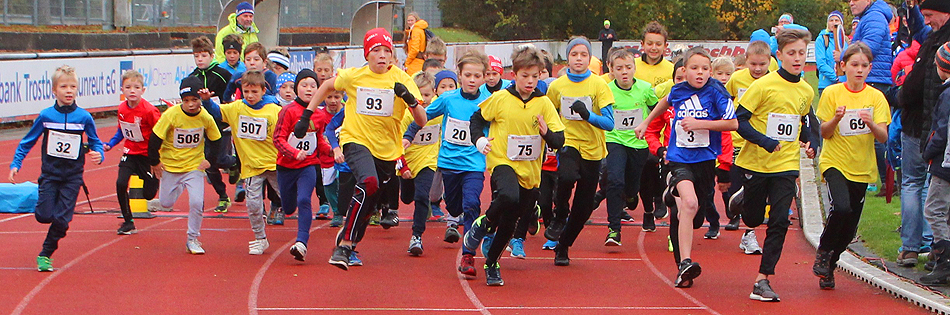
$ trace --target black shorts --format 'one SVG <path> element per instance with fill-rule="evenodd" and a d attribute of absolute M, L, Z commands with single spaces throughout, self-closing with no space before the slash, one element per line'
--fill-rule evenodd
<path fill-rule="evenodd" d="M 151 167 L 148 161 L 148 157 L 141 155 L 123 155 L 118 166 L 121 169 L 126 169 L 129 174 L 136 175 L 146 182 L 153 180 L 157 181 L 154 174 L 151 173 Z"/>
<path fill-rule="evenodd" d="M 671 162 L 667 165 L 670 172 L 668 176 L 668 185 L 673 187 L 673 193 L 677 196 L 679 195 L 675 188 L 678 183 L 682 181 L 692 181 L 696 194 L 702 204 L 705 197 L 710 199 L 714 196 L 716 179 L 715 174 L 715 160 L 695 163 L 683 163 Z"/>

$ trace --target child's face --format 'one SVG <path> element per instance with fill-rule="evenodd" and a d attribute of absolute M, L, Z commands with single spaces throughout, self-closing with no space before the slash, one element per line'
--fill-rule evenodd
<path fill-rule="evenodd" d="M 207 69 L 210 65 L 212 61 L 213 60 L 211 55 L 207 52 L 195 52 L 197 53 L 193 53 L 194 59 L 196 66 L 200 69 Z"/>
<path fill-rule="evenodd" d="M 229 49 L 225 51 L 225 53 L 226 61 L 231 65 L 235 65 L 240 61 L 241 53 L 238 51 L 233 49 Z"/>
<path fill-rule="evenodd" d="M 482 65 L 472 64 L 466 64 L 462 66 L 459 77 L 462 91 L 466 93 L 473 94 L 477 91 L 480 86 L 485 83 L 485 70 Z"/>
<path fill-rule="evenodd" d="M 711 60 L 700 54 L 695 54 L 688 59 L 685 65 L 686 81 L 694 88 L 702 88 L 708 80 L 710 76 Z"/>
<path fill-rule="evenodd" d="M 866 79 L 871 67 L 871 62 L 864 53 L 858 53 L 851 56 L 846 60 L 841 62 L 841 67 L 844 71 L 847 77 L 847 82 L 858 82 L 863 83 Z"/>
<path fill-rule="evenodd" d="M 140 80 L 136 79 L 130 79 L 123 81 L 121 88 L 121 90 L 126 100 L 131 104 L 137 104 L 141 98 L 142 95 L 144 94 L 145 88 Z"/>
<path fill-rule="evenodd" d="M 453 80 L 450 78 L 445 78 L 438 83 L 438 86 L 436 90 L 436 95 L 440 95 L 445 92 L 457 89 L 457 83 Z"/>
<path fill-rule="evenodd" d="M 375 73 L 380 74 L 384 73 L 388 70 L 391 60 L 393 56 L 392 50 L 388 47 L 380 45 L 372 49 L 367 56 L 366 61 L 367 59 L 370 70 Z"/>
<path fill-rule="evenodd" d="M 515 75 L 515 84 L 517 89 L 520 94 L 525 95 L 530 95 L 535 89 L 540 76 L 540 67 L 536 66 L 525 68 L 520 69 L 514 73 Z"/>
<path fill-rule="evenodd" d="M 686 80 L 686 71 L 685 67 L 680 67 L 675 70 L 675 75 L 673 78 L 674 85 L 682 82 Z"/>
<path fill-rule="evenodd" d="M 187 113 L 192 115 L 197 114 L 200 110 L 201 106 L 201 102 L 199 98 L 195 96 L 186 96 L 182 98 L 182 110 Z"/>
<path fill-rule="evenodd" d="M 610 73 L 619 84 L 620 86 L 627 87 L 632 86 L 633 82 L 634 74 L 636 70 L 635 63 L 635 59 L 631 56 L 624 58 L 617 58 L 612 61 L 610 69 Z"/>
<path fill-rule="evenodd" d="M 590 64 L 590 54 L 586 46 L 582 45 L 574 45 L 569 52 L 568 61 L 569 59 L 569 66 L 572 73 L 579 74 L 585 73 Z"/>
<path fill-rule="evenodd" d="M 322 82 L 332 77 L 333 73 L 333 68 L 332 64 L 328 63 L 315 63 L 313 71 L 317 74 L 317 79 Z"/>
<path fill-rule="evenodd" d="M 485 72 L 485 83 L 490 86 L 496 86 L 501 79 L 501 73 L 497 71 L 490 69 Z"/>
<path fill-rule="evenodd" d="M 282 98 L 287 101 L 291 101 L 295 99 L 296 95 L 294 89 L 294 82 L 285 82 L 284 84 L 279 87 L 278 92 L 281 97 Z"/>
<path fill-rule="evenodd" d="M 735 70 L 730 67 L 721 67 L 714 70 L 713 76 L 714 78 L 724 84 L 728 82 L 732 75 L 734 71 Z"/>
<path fill-rule="evenodd" d="M 247 54 L 246 53 L 244 61 L 248 71 L 264 71 L 265 63 L 264 58 L 256 51 L 251 52 Z"/>
<path fill-rule="evenodd" d="M 338 112 L 342 108 L 343 92 L 341 91 L 331 91 L 325 100 L 326 109 L 330 112 L 334 113 Z"/>
<path fill-rule="evenodd" d="M 746 64 L 753 78 L 757 79 L 767 74 L 769 70 L 768 69 L 772 58 L 768 55 L 748 55 L 746 60 Z"/>
<path fill-rule="evenodd" d="M 545 80 L 549 78 L 550 78 L 550 72 L 546 69 L 548 68 L 542 68 L 540 74 L 540 80 Z"/>
<path fill-rule="evenodd" d="M 446 55 L 426 54 L 426 59 L 432 59 L 437 60 L 441 62 L 441 66 L 444 67 L 444 65 L 447 59 Z"/>
<path fill-rule="evenodd" d="M 300 98 L 304 102 L 308 104 L 300 104 L 303 105 L 308 105 L 315 93 L 318 87 L 317 82 L 312 78 L 308 77 L 300 81 L 297 85 L 296 96 Z M 329 104 L 329 96 L 327 101 Z"/>
<path fill-rule="evenodd" d="M 78 89 L 78 82 L 74 76 L 63 76 L 58 80 L 57 80 L 53 89 L 54 96 L 55 96 L 59 105 L 70 105 L 74 103 L 75 99 Z"/>
<path fill-rule="evenodd" d="M 419 89 L 423 99 L 423 105 L 428 105 L 436 95 L 436 91 L 431 87 L 433 86 L 426 86 Z"/>
<path fill-rule="evenodd" d="M 642 42 L 642 48 L 646 53 L 649 60 L 656 61 L 663 57 L 667 48 L 667 43 L 665 38 L 661 34 L 651 33 L 646 33 Z"/>
<path fill-rule="evenodd" d="M 827 20 L 827 29 L 832 31 L 842 24 L 842 21 L 837 16 L 833 16 Z"/>
<path fill-rule="evenodd" d="M 255 84 L 242 84 L 243 98 L 250 104 L 255 104 L 261 101 L 265 91 L 263 87 Z"/>
<path fill-rule="evenodd" d="M 793 75 L 798 75 L 802 72 L 807 54 L 807 45 L 804 39 L 789 43 L 782 49 L 777 52 L 777 56 L 781 63 L 783 69 L 784 69 Z"/>

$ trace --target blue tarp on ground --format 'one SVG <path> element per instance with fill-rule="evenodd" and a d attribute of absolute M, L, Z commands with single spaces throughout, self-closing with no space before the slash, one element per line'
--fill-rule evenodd
<path fill-rule="evenodd" d="M 38 199 L 38 185 L 31 182 L 25 182 L 20 184 L 0 183 L 0 213 L 33 213 Z"/>

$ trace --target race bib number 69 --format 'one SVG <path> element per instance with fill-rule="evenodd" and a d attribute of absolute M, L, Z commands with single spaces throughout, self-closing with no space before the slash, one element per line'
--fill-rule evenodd
<path fill-rule="evenodd" d="M 860 116 L 860 112 L 866 112 L 872 114 L 870 108 L 864 108 L 862 109 L 852 109 L 846 110 L 844 115 L 838 124 L 839 132 L 842 136 L 852 136 L 865 134 L 869 134 L 871 131 L 864 121 Z"/>

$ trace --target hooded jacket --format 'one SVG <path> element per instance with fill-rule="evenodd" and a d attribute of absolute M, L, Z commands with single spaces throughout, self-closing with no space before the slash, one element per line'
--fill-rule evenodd
<path fill-rule="evenodd" d="M 10 168 L 21 169 L 23 160 L 42 136 L 41 148 L 42 164 L 41 168 L 42 176 L 55 180 L 71 180 L 82 177 L 85 161 L 85 153 L 91 150 L 95 151 L 104 156 L 103 146 L 98 136 L 93 118 L 89 112 L 73 103 L 65 106 L 54 105 L 41 111 L 28 132 L 20 142 L 15 152 Z M 85 134 L 86 144 L 81 140 Z M 48 152 L 52 150 L 57 152 Z"/>
<path fill-rule="evenodd" d="M 196 68 L 190 75 L 198 77 L 203 83 L 204 87 L 210 90 L 214 95 L 219 97 L 223 96 L 228 84 L 232 77 L 232 74 L 227 70 L 221 67 L 218 63 L 219 62 L 213 61 L 208 68 L 204 69 Z"/>
<path fill-rule="evenodd" d="M 243 46 L 242 51 L 246 48 L 248 44 L 259 41 L 258 36 L 259 30 L 255 23 L 252 23 L 250 29 L 245 30 L 238 26 L 236 19 L 237 15 L 233 13 L 228 16 L 228 25 L 219 30 L 215 38 L 215 56 L 214 61 L 219 64 L 226 62 L 225 49 L 224 51 L 223 40 L 227 35 L 236 34 L 242 37 Z M 242 54 L 242 61 L 243 59 L 243 52 Z"/>
<path fill-rule="evenodd" d="M 834 57 L 833 52 L 837 49 L 833 33 L 827 29 L 823 29 L 819 34 L 815 41 L 816 66 L 817 65 L 819 81 L 818 86 L 819 89 L 823 89 L 828 86 L 833 84 L 838 83 L 838 77 L 835 70 L 835 65 L 837 61 Z"/>
<path fill-rule="evenodd" d="M 866 82 L 871 83 L 882 83 L 892 85 L 893 83 L 890 74 L 890 70 L 893 60 L 893 56 L 891 48 L 889 21 L 894 17 L 887 3 L 883 0 L 877 0 L 867 7 L 863 14 L 860 17 L 860 22 L 857 27 L 852 33 L 852 43 L 860 41 L 869 46 L 874 57 L 871 62 L 872 66 Z"/>
<path fill-rule="evenodd" d="M 428 23 L 424 20 L 421 19 L 414 23 L 411 29 L 407 31 L 406 44 L 404 47 L 406 51 L 407 57 L 405 62 L 406 72 L 412 74 L 416 73 L 422 70 L 424 59 L 422 55 L 425 52 L 427 44 L 426 40 L 425 31 L 428 27 Z"/>

